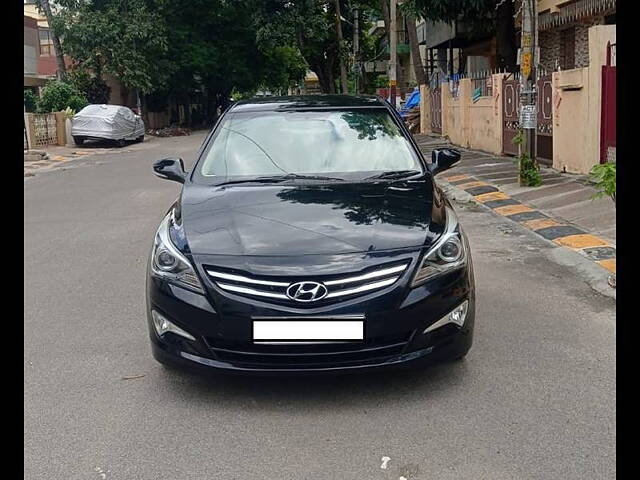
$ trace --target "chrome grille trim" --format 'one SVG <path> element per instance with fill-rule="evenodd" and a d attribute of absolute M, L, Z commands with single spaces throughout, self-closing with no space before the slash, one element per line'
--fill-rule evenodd
<path fill-rule="evenodd" d="M 245 283 L 250 283 L 259 285 L 276 286 L 287 287 L 291 283 L 283 282 L 278 282 L 253 279 L 239 275 L 229 274 L 212 270 L 207 269 L 206 271 L 210 276 L 227 280 L 235 281 Z"/>
<path fill-rule="evenodd" d="M 359 293 L 384 287 L 393 284 L 400 276 L 396 276 L 388 279 L 373 283 L 367 284 L 357 287 L 350 289 L 336 291 L 328 294 L 325 298 L 332 298 Z"/>
<path fill-rule="evenodd" d="M 289 299 L 286 295 L 282 294 L 252 289 L 253 288 L 243 287 L 217 282 L 217 285 L 222 289 L 234 292 L 266 297 L 273 298 L 288 300 Z"/>
<path fill-rule="evenodd" d="M 340 284 L 351 283 L 369 279 L 374 278 L 380 277 L 404 271 L 408 265 L 400 265 L 398 266 L 385 269 L 354 277 L 347 277 L 340 279 L 323 282 L 325 286 L 328 286 Z"/>
<path fill-rule="evenodd" d="M 333 275 L 322 275 L 305 279 L 299 275 L 290 279 L 280 276 L 256 278 L 242 272 L 232 273 L 218 270 L 213 266 L 204 266 L 204 270 L 217 287 L 227 292 L 273 300 L 278 302 L 283 301 L 293 305 L 299 305 L 297 301 L 286 294 L 289 287 L 301 281 L 311 281 L 319 283 L 327 288 L 329 294 L 317 301 L 327 300 L 334 301 L 343 297 L 366 293 L 387 287 L 397 282 L 412 262 L 406 261 L 402 264 L 396 264 L 392 266 L 382 265 L 376 270 L 370 270 L 366 273 L 359 272 L 337 278 Z"/>

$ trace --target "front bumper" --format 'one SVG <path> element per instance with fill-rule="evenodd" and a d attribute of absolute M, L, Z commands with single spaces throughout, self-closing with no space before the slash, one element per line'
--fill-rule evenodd
<path fill-rule="evenodd" d="M 272 305 L 264 311 L 251 304 L 252 315 L 235 313 L 247 307 L 246 302 L 237 300 L 237 305 L 230 309 L 230 298 L 225 298 L 226 313 L 217 312 L 206 297 L 149 276 L 147 287 L 147 314 L 153 356 L 162 363 L 179 365 L 226 372 L 271 374 L 286 373 L 333 373 L 422 366 L 464 356 L 472 345 L 475 314 L 475 291 L 471 261 L 467 267 L 434 279 L 419 287 L 407 290 L 405 285 L 400 296 L 397 290 L 365 297 L 361 304 L 350 304 L 348 313 L 339 305 L 334 305 L 313 314 L 328 317 L 349 313 L 365 313 L 366 334 L 365 342 L 300 345 L 257 345 L 252 342 L 249 333 L 252 318 L 259 314 L 291 316 L 291 309 L 280 311 Z M 421 333 L 427 328 L 463 302 L 469 300 L 469 306 L 463 327 L 449 324 L 425 334 Z M 151 309 L 158 311 L 172 322 L 195 337 L 195 342 L 169 332 L 158 337 L 152 322 Z M 400 297 L 402 301 L 385 303 L 385 299 Z"/>

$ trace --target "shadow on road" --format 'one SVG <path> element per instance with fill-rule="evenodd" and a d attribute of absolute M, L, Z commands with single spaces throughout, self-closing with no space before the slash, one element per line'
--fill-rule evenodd
<path fill-rule="evenodd" d="M 103 139 L 86 139 L 81 146 L 75 145 L 75 149 L 83 150 L 84 149 L 90 150 L 93 149 L 100 149 L 109 148 L 117 150 L 121 147 L 117 146 L 115 141 L 111 140 Z M 126 141 L 125 147 L 131 145 L 136 144 L 136 141 Z"/>
<path fill-rule="evenodd" d="M 181 402 L 223 402 L 228 405 L 252 403 L 262 409 L 281 410 L 283 401 L 290 409 L 317 407 L 328 408 L 340 406 L 374 407 L 386 404 L 428 401 L 457 388 L 470 373 L 467 360 L 440 364 L 420 369 L 333 375 L 297 376 L 272 376 L 268 377 L 203 373 L 171 367 L 160 367 L 158 379 L 161 387 L 168 394 L 174 393 Z"/>

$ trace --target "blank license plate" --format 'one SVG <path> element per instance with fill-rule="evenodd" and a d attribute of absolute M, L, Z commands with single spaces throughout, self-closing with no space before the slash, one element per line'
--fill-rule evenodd
<path fill-rule="evenodd" d="M 253 320 L 253 341 L 294 341 L 351 340 L 355 341 L 364 339 L 364 320 L 306 320 L 296 321 L 288 320 L 284 321 L 278 320 Z"/>

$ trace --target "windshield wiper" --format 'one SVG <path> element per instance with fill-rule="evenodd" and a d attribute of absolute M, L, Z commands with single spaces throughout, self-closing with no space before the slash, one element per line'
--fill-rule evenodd
<path fill-rule="evenodd" d="M 289 173 L 285 175 L 278 175 L 267 177 L 257 177 L 262 178 L 277 179 L 279 181 L 284 181 L 294 179 L 300 179 L 323 180 L 331 180 L 344 181 L 344 179 L 337 177 L 324 176 L 316 175 L 309 175 L 293 173 Z"/>
<path fill-rule="evenodd" d="M 284 175 L 263 176 L 247 179 L 243 179 L 227 181 L 216 185 L 216 186 L 220 186 L 232 184 L 249 183 L 278 183 L 290 180 L 300 179 L 323 180 L 332 180 L 343 181 L 343 178 L 313 175 L 306 175 L 291 173 Z"/>
<path fill-rule="evenodd" d="M 252 183 L 278 183 L 282 181 L 282 179 L 271 177 L 256 177 L 258 178 L 246 179 L 234 180 L 223 182 L 213 186 L 222 186 L 231 184 Z"/>
<path fill-rule="evenodd" d="M 387 171 L 371 176 L 365 178 L 364 180 L 377 179 L 396 179 L 403 178 L 416 175 L 422 173 L 417 170 L 397 170 L 395 171 Z"/>

